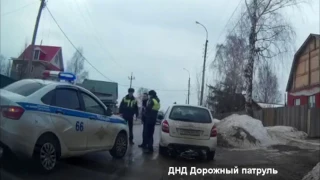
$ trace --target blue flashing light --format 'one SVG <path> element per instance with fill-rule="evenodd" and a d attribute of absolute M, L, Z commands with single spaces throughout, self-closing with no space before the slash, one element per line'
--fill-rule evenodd
<path fill-rule="evenodd" d="M 66 72 L 62 72 L 58 74 L 60 75 L 57 77 L 61 80 L 67 81 L 71 83 L 74 83 L 76 79 L 76 76 L 72 73 Z"/>

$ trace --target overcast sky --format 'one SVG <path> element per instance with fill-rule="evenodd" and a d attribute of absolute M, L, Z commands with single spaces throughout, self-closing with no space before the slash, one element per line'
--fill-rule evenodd
<path fill-rule="evenodd" d="M 119 83 L 119 93 L 120 98 L 126 94 L 129 84 L 128 76 L 133 72 L 135 79 L 132 84 L 136 88 L 143 87 L 156 90 L 161 101 L 162 108 L 166 109 L 172 102 L 185 103 L 187 94 L 188 73 L 183 68 L 189 69 L 191 77 L 191 104 L 197 104 L 196 83 L 196 74 L 200 72 L 203 61 L 203 54 L 205 38 L 205 30 L 194 22 L 199 21 L 207 27 L 209 35 L 208 64 L 213 60 L 216 44 L 225 40 L 225 33 L 221 34 L 228 20 L 238 4 L 239 0 L 102 0 L 48 0 L 47 5 L 61 27 L 76 47 L 83 47 L 85 57 L 100 71 L 109 79 L 101 75 L 86 62 L 86 67 L 89 72 L 89 78 L 108 81 L 112 80 Z M 7 57 L 17 57 L 24 47 L 25 42 L 31 43 L 32 35 L 40 0 L 1 0 L 1 46 L 0 53 Z M 298 48 L 310 33 L 319 33 L 320 9 L 319 0 L 314 0 L 312 4 L 303 6 L 300 10 L 286 10 L 287 19 L 293 23 L 297 36 L 295 46 Z M 40 23 L 36 44 L 50 45 L 62 47 L 65 64 L 71 57 L 75 50 L 61 32 L 50 16 L 48 11 L 44 9 Z M 278 67 L 281 91 L 284 93 L 293 58 L 287 58 L 283 65 Z M 241 8 L 238 8 L 230 23 L 230 27 L 237 19 Z M 219 77 L 212 77 L 212 70 L 208 70 L 208 84 Z"/>

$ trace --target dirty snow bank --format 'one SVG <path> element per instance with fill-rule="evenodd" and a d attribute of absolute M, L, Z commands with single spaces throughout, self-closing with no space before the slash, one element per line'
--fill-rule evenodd
<path fill-rule="evenodd" d="M 308 134 L 302 131 L 298 131 L 296 128 L 287 126 L 275 126 L 271 127 L 266 127 L 267 130 L 270 136 L 271 136 L 273 140 L 278 141 L 278 143 L 286 143 L 288 140 L 293 139 L 302 140 L 307 138 Z"/>
<path fill-rule="evenodd" d="M 320 178 L 320 161 L 308 174 L 304 176 L 302 180 L 319 180 Z"/>
<path fill-rule="evenodd" d="M 264 127 L 261 121 L 245 115 L 232 114 L 234 115 L 229 116 L 217 123 L 218 135 L 218 146 L 238 148 L 246 149 L 249 148 L 251 149 L 254 148 L 266 147 L 278 144 L 298 146 L 302 148 L 310 148 L 314 149 L 315 145 L 310 146 L 310 143 L 305 143 L 303 140 L 307 138 L 307 133 L 299 131 L 295 128 L 287 126 L 282 126 Z"/>
<path fill-rule="evenodd" d="M 269 134 L 266 128 L 263 126 L 261 121 L 245 115 L 234 114 L 220 121 L 221 122 L 217 125 L 218 133 L 218 145 L 228 147 L 249 148 L 266 147 L 277 143 L 273 140 Z"/>

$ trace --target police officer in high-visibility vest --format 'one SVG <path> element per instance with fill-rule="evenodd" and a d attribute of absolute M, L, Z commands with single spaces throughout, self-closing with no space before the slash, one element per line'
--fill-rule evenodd
<path fill-rule="evenodd" d="M 148 153 L 152 153 L 153 151 L 153 136 L 155 128 L 155 126 L 159 109 L 160 109 L 160 101 L 155 91 L 154 90 L 150 90 L 148 94 L 149 96 L 146 109 L 146 119 L 145 123 L 146 129 L 146 145 L 145 152 Z"/>
<path fill-rule="evenodd" d="M 133 88 L 129 88 L 128 91 L 128 95 L 126 95 L 120 103 L 119 112 L 122 116 L 128 123 L 129 129 L 129 140 L 131 145 L 133 145 L 134 144 L 133 139 L 133 130 L 132 132 L 133 126 L 133 118 L 135 113 L 137 118 L 139 114 L 139 112 L 136 98 L 133 96 L 134 92 L 134 90 Z"/>

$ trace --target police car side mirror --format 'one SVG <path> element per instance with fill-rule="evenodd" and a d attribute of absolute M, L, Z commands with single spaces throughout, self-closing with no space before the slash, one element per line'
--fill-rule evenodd
<path fill-rule="evenodd" d="M 106 112 L 106 116 L 112 116 L 114 114 L 111 112 Z"/>
<path fill-rule="evenodd" d="M 113 114 L 114 113 L 110 110 L 108 108 L 105 112 L 105 115 L 108 116 L 112 116 Z"/>

